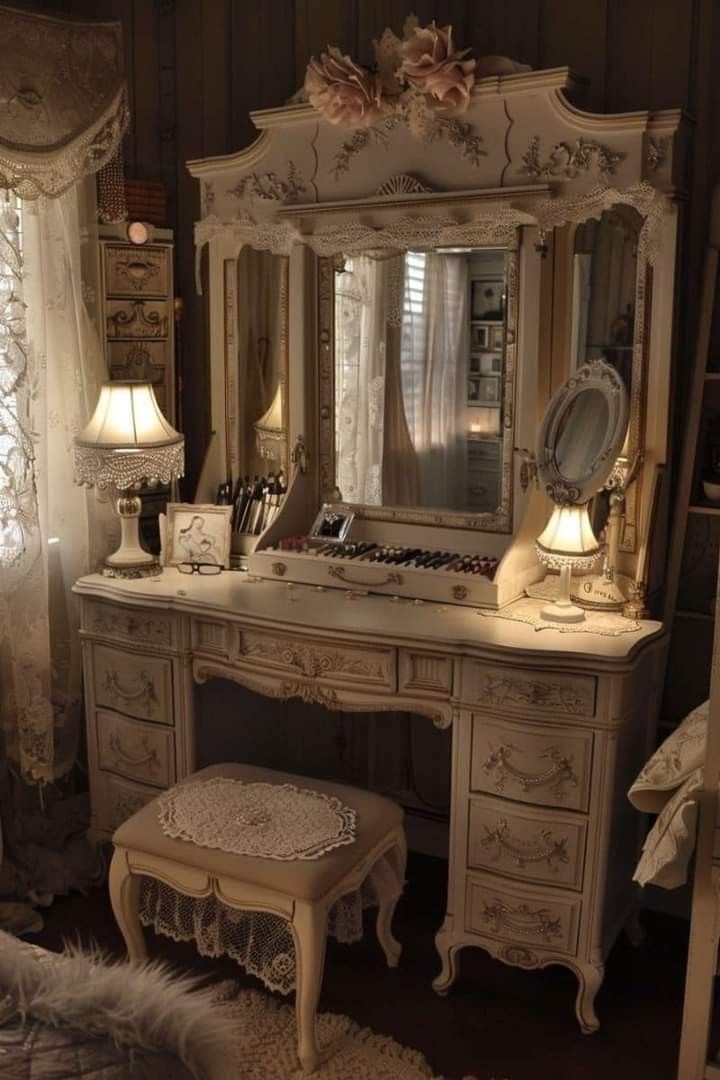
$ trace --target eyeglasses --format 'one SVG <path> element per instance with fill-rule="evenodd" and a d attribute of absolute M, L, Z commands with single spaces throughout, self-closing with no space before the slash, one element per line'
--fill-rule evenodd
<path fill-rule="evenodd" d="M 179 562 L 177 566 L 178 571 L 184 574 L 216 575 L 222 572 L 222 566 L 217 563 L 185 562 Z"/>

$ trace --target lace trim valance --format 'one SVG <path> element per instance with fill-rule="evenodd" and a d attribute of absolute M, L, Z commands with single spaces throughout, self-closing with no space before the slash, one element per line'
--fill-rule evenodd
<path fill-rule="evenodd" d="M 83 177 L 95 172 L 114 156 L 127 126 L 129 115 L 123 72 L 122 32 L 120 23 L 88 23 L 23 12 L 0 6 L 0 188 L 13 191 L 24 199 L 59 196 Z"/>

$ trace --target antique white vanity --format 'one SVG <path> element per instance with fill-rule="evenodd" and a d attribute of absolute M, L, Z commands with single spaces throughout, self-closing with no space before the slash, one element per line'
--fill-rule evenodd
<path fill-rule="evenodd" d="M 189 165 L 200 184 L 203 216 L 196 226 L 199 276 L 208 253 L 214 443 L 206 474 L 207 492 L 256 470 L 253 424 L 278 400 L 278 461 L 291 480 L 281 511 L 261 537 L 238 538 L 236 552 L 246 570 L 201 579 L 167 568 L 158 580 L 120 581 L 93 575 L 80 580 L 94 834 L 102 838 L 159 789 L 192 771 L 200 716 L 194 708 L 193 684 L 213 678 L 231 679 L 263 696 L 309 701 L 349 711 L 405 710 L 433 720 L 453 742 L 448 909 L 436 942 L 443 965 L 434 988 L 449 990 L 463 946 L 478 945 L 506 963 L 528 968 L 564 963 L 578 976 L 577 1017 L 584 1032 L 597 1030 L 594 1002 L 607 952 L 633 910 L 632 873 L 640 824 L 624 796 L 652 741 L 665 649 L 662 624 L 642 617 L 651 539 L 662 550 L 663 510 L 657 481 L 666 452 L 676 232 L 683 163 L 683 125 L 679 112 L 591 116 L 571 104 L 581 87 L 566 69 L 480 78 L 467 111 L 423 142 L 402 122 L 388 120 L 355 132 L 331 125 L 306 103 L 252 114 L 261 137 L 246 151 Z M 614 365 L 629 391 L 629 430 L 612 482 L 626 489 L 614 570 L 626 575 L 626 613 L 592 610 L 579 626 L 555 626 L 540 617 L 546 586 L 534 543 L 550 517 L 551 502 L 534 482 L 532 452 L 548 398 L 581 363 L 601 356 Z M 317 543 L 303 545 L 325 503 Z M 596 530 L 604 523 L 600 496 L 591 511 Z M 350 530 L 338 544 L 333 523 Z"/>

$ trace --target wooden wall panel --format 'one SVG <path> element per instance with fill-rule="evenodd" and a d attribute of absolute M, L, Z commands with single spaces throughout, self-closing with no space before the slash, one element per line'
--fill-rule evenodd
<path fill-rule="evenodd" d="M 605 105 L 606 53 L 607 21 L 608 17 L 607 0 L 596 0 L 591 4 L 567 4 L 566 0 L 543 0 L 540 28 L 540 45 L 538 63 L 546 69 L 569 64 L 576 72 L 589 80 L 589 85 L 583 96 L 582 106 L 592 111 L 603 112 Z"/>
<path fill-rule="evenodd" d="M 475 56 L 492 55 L 504 55 L 537 68 L 539 63 L 540 21 L 541 5 L 540 0 L 493 0 L 483 4 L 466 3 L 466 30 L 462 37 L 458 36 L 458 40 L 471 47 Z"/>
<path fill-rule="evenodd" d="M 297 89 L 303 84 L 305 71 L 310 56 L 317 56 L 330 45 L 335 45 L 344 53 L 357 56 L 357 0 L 347 0 L 342 5 L 330 3 L 325 0 L 295 0 L 295 82 Z"/>

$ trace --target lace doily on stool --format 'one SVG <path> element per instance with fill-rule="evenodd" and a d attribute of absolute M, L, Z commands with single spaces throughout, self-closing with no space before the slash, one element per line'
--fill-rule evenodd
<path fill-rule="evenodd" d="M 215 777 L 208 780 L 188 782 L 171 789 L 159 797 L 159 820 L 165 835 L 233 854 L 279 860 L 316 859 L 334 849 L 354 842 L 356 837 L 356 813 L 336 798 L 317 791 L 298 788 L 294 785 L 242 781 L 225 777 Z"/>
<path fill-rule="evenodd" d="M 224 904 L 213 895 L 199 898 L 184 895 L 154 878 L 143 877 L 139 905 L 139 916 L 143 924 L 176 941 L 194 941 L 199 954 L 214 958 L 225 954 L 234 959 L 249 973 L 261 979 L 269 990 L 287 994 L 295 988 L 296 964 L 294 941 L 290 923 L 281 916 L 265 912 L 241 911 Z M 342 943 L 353 943 L 363 937 L 363 910 L 397 898 L 401 895 L 404 884 L 402 865 L 398 850 L 394 849 L 377 859 L 360 888 L 338 899 L 329 914 L 328 933 Z"/>

